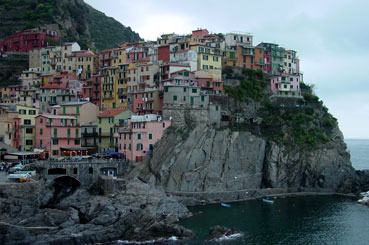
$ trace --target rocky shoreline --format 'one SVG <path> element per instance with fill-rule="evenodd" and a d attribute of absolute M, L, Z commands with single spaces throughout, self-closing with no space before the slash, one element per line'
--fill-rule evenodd
<path fill-rule="evenodd" d="M 125 185 L 122 189 L 107 195 L 91 195 L 87 190 L 79 188 L 59 202 L 51 204 L 53 187 L 48 183 L 39 182 L 25 183 L 13 183 L 0 186 L 0 244 L 91 244 L 122 240 L 147 241 L 175 236 L 181 239 L 192 237 L 195 233 L 176 224 L 179 219 L 190 215 L 188 209 L 173 198 L 167 197 L 160 187 L 153 187 L 135 178 Z"/>
<path fill-rule="evenodd" d="M 240 196 L 234 191 L 210 193 L 219 199 L 206 199 L 205 193 L 188 193 L 191 198 L 184 198 L 184 194 L 165 193 L 162 187 L 149 184 L 135 178 L 124 184 L 115 181 L 116 190 L 110 194 L 98 195 L 91 193 L 93 191 L 80 188 L 76 189 L 57 203 L 52 203 L 54 190 L 52 183 L 41 180 L 28 183 L 16 183 L 0 185 L 0 244 L 85 244 L 121 241 L 130 242 L 156 241 L 167 242 L 192 238 L 195 234 L 191 231 L 176 224 L 181 219 L 192 216 L 186 206 L 225 202 L 247 201 L 264 197 L 274 197 L 281 198 L 297 196 L 326 195 L 344 195 L 350 197 L 357 197 L 353 194 L 343 194 L 331 190 L 319 188 L 314 189 L 271 189 L 247 190 L 248 196 Z M 228 193 L 237 198 L 226 200 L 221 200 L 223 193 Z"/>

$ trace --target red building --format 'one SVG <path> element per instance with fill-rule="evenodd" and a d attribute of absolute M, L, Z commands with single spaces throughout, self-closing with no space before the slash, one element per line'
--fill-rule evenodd
<path fill-rule="evenodd" d="M 44 29 L 40 30 L 36 29 L 32 29 L 30 30 L 26 30 L 22 32 L 18 32 L 12 35 L 4 41 L 0 43 L 0 52 L 23 52 L 27 52 L 30 50 L 49 46 L 49 41 L 60 42 L 59 36 L 57 32 Z"/>
<path fill-rule="evenodd" d="M 166 46 L 162 46 L 158 47 L 158 60 L 161 60 L 163 62 L 170 62 L 170 46 L 168 45 L 164 45 Z"/>

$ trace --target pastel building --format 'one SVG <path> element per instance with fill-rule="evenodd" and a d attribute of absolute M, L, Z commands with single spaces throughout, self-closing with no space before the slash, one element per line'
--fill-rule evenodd
<path fill-rule="evenodd" d="M 122 108 L 116 108 L 114 109 L 110 109 L 103 112 L 98 115 L 98 140 L 99 152 L 103 152 L 108 150 L 118 152 L 118 126 L 125 123 L 131 117 L 132 113 L 130 110 Z"/>
<path fill-rule="evenodd" d="M 301 97 L 300 84 L 300 75 L 293 75 L 285 74 L 281 76 L 276 76 L 271 79 L 271 86 L 272 94 L 273 96 L 282 97 Z"/>
<path fill-rule="evenodd" d="M 78 124 L 84 124 L 92 122 L 97 122 L 97 117 L 99 113 L 99 109 L 98 106 L 90 102 L 85 101 L 81 102 L 70 102 L 61 104 L 57 109 L 57 111 L 53 114 L 67 116 L 72 116 L 76 119 Z"/>
<path fill-rule="evenodd" d="M 162 138 L 164 132 L 171 124 L 171 120 L 161 120 L 161 117 L 157 115 L 147 114 L 142 116 L 133 116 L 124 127 L 119 127 L 119 152 L 124 153 L 127 159 L 131 161 L 139 162 L 143 161 L 144 157 L 152 154 L 154 147 L 155 143 Z"/>
<path fill-rule="evenodd" d="M 160 114 L 162 109 L 162 101 L 160 97 L 160 90 L 157 88 L 144 88 L 146 89 L 141 89 L 137 91 L 133 91 L 129 93 L 130 99 L 130 103 L 132 112 L 139 115 L 150 114 Z"/>
<path fill-rule="evenodd" d="M 51 115 L 43 114 L 36 117 L 36 147 L 41 148 L 46 150 L 52 158 L 69 155 L 83 155 L 81 151 L 81 137 L 80 126 L 77 122 L 76 118 L 71 116 L 67 116 Z M 83 154 L 85 155 L 88 153 Z"/>
<path fill-rule="evenodd" d="M 17 105 L 16 107 L 16 111 L 19 115 L 13 119 L 13 127 L 14 131 L 13 138 L 13 147 L 20 150 L 31 151 L 34 149 L 35 143 L 35 118 L 38 116 L 39 110 L 36 108 Z"/>
<path fill-rule="evenodd" d="M 244 46 L 252 46 L 253 44 L 253 37 L 251 34 L 245 33 L 227 33 L 225 36 L 225 41 L 226 47 L 237 46 L 239 45 Z"/>

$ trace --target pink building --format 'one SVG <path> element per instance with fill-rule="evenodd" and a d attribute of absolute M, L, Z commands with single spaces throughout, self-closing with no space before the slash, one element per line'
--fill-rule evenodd
<path fill-rule="evenodd" d="M 281 76 L 276 76 L 271 79 L 271 85 L 272 95 L 286 97 L 301 97 L 300 86 L 300 76 L 298 75 L 293 75 L 285 74 Z"/>
<path fill-rule="evenodd" d="M 126 59 L 127 63 L 133 63 L 148 62 L 150 61 L 149 54 L 149 47 L 130 47 L 126 49 Z"/>
<path fill-rule="evenodd" d="M 35 138 L 36 142 L 35 147 L 40 148 L 46 149 L 46 150 L 52 158 L 69 155 L 86 155 L 89 153 L 81 151 L 81 140 L 80 127 L 75 117 L 69 116 L 61 116 L 49 115 L 43 114 L 36 117 L 36 134 Z"/>
<path fill-rule="evenodd" d="M 154 147 L 155 143 L 160 140 L 162 136 L 165 129 L 171 126 L 171 121 L 167 120 L 162 121 L 160 116 L 156 115 L 149 114 L 142 116 L 133 116 L 126 126 L 119 129 L 119 151 L 124 153 L 128 160 L 139 162 L 143 161 L 143 158 L 152 154 Z"/>
<path fill-rule="evenodd" d="M 139 115 L 150 114 L 160 114 L 162 110 L 162 98 L 160 97 L 160 93 L 159 89 L 155 88 L 146 88 L 144 89 L 143 89 L 131 92 L 130 93 L 132 108 L 132 112 Z"/>
<path fill-rule="evenodd" d="M 203 37 L 209 35 L 209 33 L 207 29 L 198 29 L 200 30 L 196 30 L 192 31 L 192 36 L 195 37 Z"/>

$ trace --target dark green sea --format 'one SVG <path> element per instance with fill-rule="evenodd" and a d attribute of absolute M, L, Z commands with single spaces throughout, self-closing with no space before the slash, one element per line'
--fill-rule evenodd
<path fill-rule="evenodd" d="M 233 227 L 243 232 L 243 236 L 235 239 L 221 242 L 223 244 L 369 244 L 369 207 L 357 204 L 356 201 L 346 197 L 330 196 L 316 196 L 314 197 L 297 197 L 283 198 L 275 200 L 274 204 L 265 203 L 260 200 L 256 200 L 236 203 L 231 203 L 231 208 L 223 208 L 219 204 L 202 206 L 190 207 L 190 210 L 194 213 L 204 212 L 203 213 L 180 222 L 180 224 L 194 231 L 197 235 L 193 240 L 185 242 L 185 244 L 203 244 L 208 238 L 208 232 L 210 227 L 217 225 L 225 226 L 230 228 Z"/>

